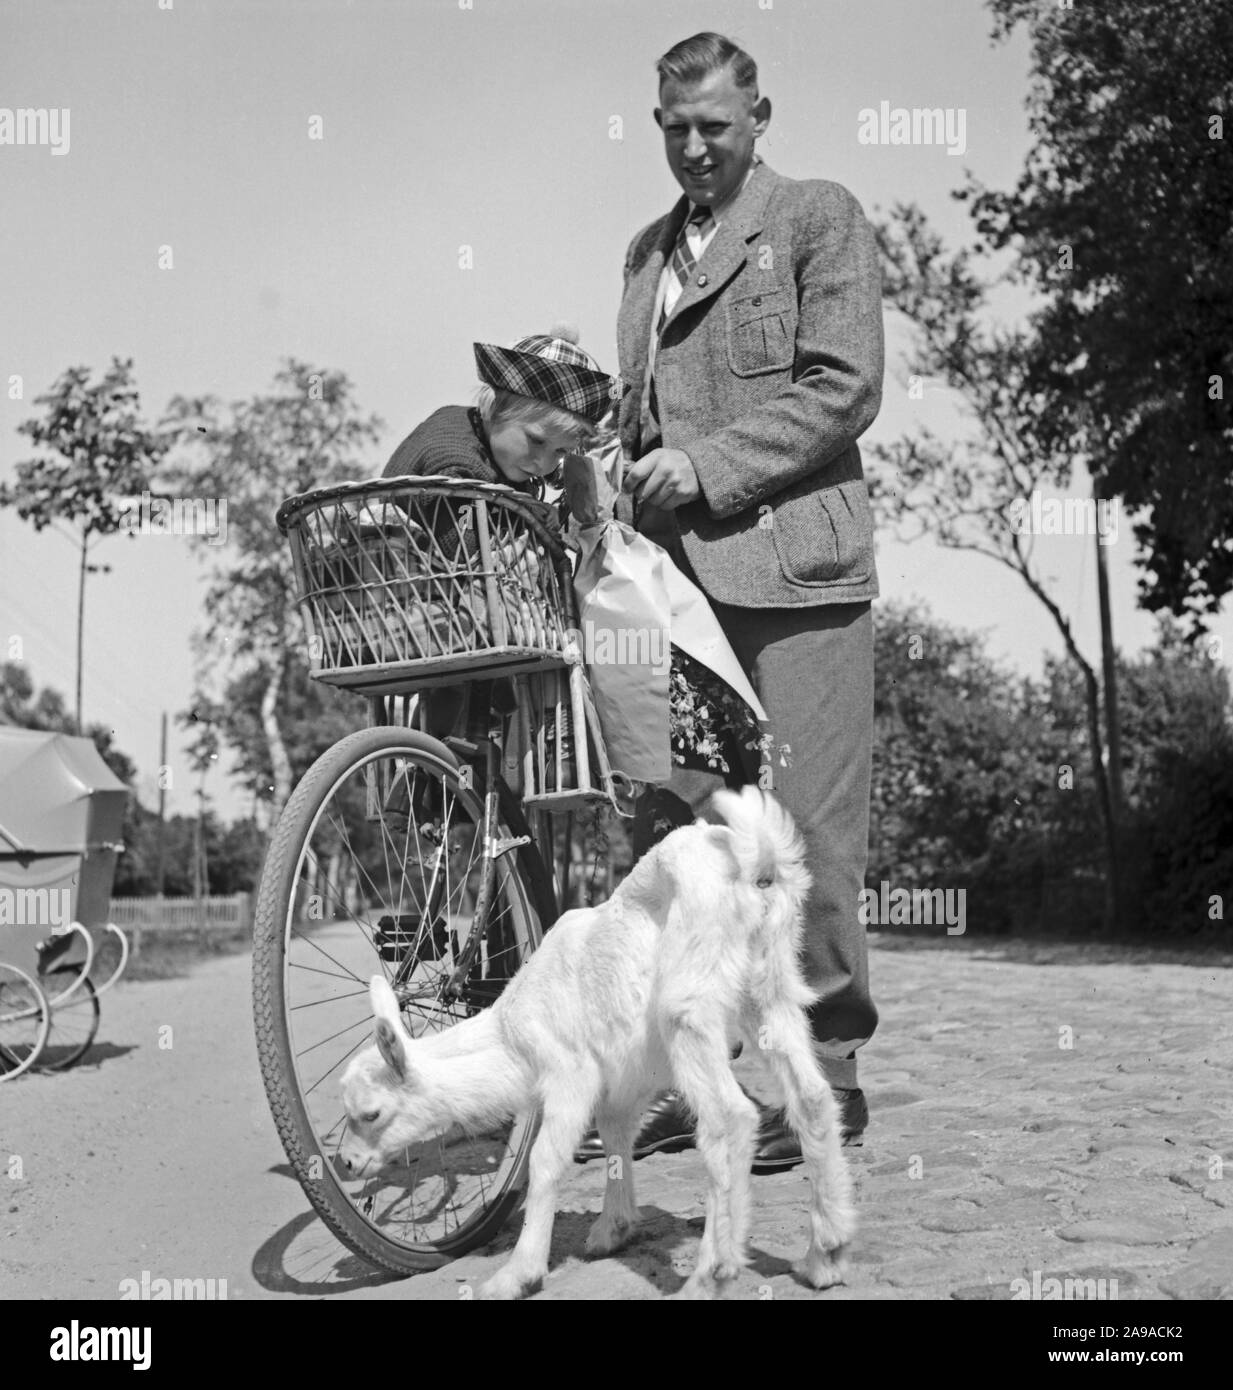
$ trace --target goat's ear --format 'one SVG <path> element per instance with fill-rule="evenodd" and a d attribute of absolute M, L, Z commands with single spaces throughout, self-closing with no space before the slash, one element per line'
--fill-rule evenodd
<path fill-rule="evenodd" d="M 396 1027 L 400 1026 L 400 1012 L 396 996 L 383 975 L 373 975 L 370 980 L 370 1001 L 375 1018 L 385 1020 Z"/>
<path fill-rule="evenodd" d="M 376 1040 L 379 1054 L 401 1082 L 406 1082 L 408 1073 L 408 1066 L 404 1041 L 401 1030 L 382 1017 L 377 1020 L 376 1029 Z"/>
<path fill-rule="evenodd" d="M 376 1021 L 376 1039 L 379 1052 L 385 1062 L 403 1082 L 407 1079 L 409 1069 L 406 1045 L 408 1040 L 395 994 L 383 976 L 375 974 L 370 981 L 370 997 Z"/>

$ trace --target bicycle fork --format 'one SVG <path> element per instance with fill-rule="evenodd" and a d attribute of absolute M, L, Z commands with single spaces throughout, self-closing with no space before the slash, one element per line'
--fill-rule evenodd
<path fill-rule="evenodd" d="M 458 955 L 455 966 L 442 990 L 442 998 L 453 1003 L 469 990 L 473 992 L 479 983 L 482 970 L 481 942 L 489 940 L 489 962 L 501 953 L 493 951 L 494 941 L 489 939 L 490 927 L 499 935 L 499 925 L 489 921 L 497 893 L 497 861 L 505 854 L 529 842 L 529 836 L 498 838 L 499 820 L 498 782 L 499 770 L 499 753 L 492 741 L 484 741 L 483 748 L 485 759 L 485 792 L 481 834 L 480 877 L 469 934 Z M 465 750 L 473 755 L 480 751 L 478 745 L 465 743 Z M 450 746 L 463 745 L 465 740 L 449 739 Z M 441 854 L 448 849 L 443 844 Z"/>

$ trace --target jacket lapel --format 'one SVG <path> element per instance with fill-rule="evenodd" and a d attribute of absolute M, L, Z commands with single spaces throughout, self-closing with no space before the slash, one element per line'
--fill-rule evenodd
<path fill-rule="evenodd" d="M 759 163 L 719 226 L 675 306 L 667 323 L 672 324 L 683 313 L 717 293 L 747 260 L 747 242 L 762 230 L 775 175 L 765 164 Z M 705 277 L 705 284 L 699 284 L 700 277 Z"/>

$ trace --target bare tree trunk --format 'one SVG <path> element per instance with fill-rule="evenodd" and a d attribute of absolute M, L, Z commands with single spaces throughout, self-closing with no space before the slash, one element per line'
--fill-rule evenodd
<path fill-rule="evenodd" d="M 274 659 L 261 704 L 261 720 L 270 756 L 274 782 L 270 826 L 271 833 L 291 793 L 292 771 L 277 716 L 277 703 L 285 665 L 285 655 L 280 651 Z"/>
<path fill-rule="evenodd" d="M 1050 613 L 1062 637 L 1068 654 L 1082 674 L 1084 685 L 1088 735 L 1093 777 L 1100 807 L 1105 848 L 1105 926 L 1112 931 L 1116 920 L 1115 910 L 1118 876 L 1117 842 L 1113 806 L 1105 765 L 1100 713 L 1100 685 L 1095 671 L 1079 651 L 1066 616 L 1024 564 L 1012 566 Z"/>
<path fill-rule="evenodd" d="M 1094 670 L 1083 660 L 1082 665 L 1084 678 L 1089 740 L 1094 774 L 1101 810 L 1105 847 L 1106 872 L 1105 879 L 1105 926 L 1107 930 L 1115 930 L 1118 918 L 1118 905 L 1120 901 L 1117 829 L 1111 793 L 1104 760 L 1104 750 L 1101 729 L 1099 684 Z"/>

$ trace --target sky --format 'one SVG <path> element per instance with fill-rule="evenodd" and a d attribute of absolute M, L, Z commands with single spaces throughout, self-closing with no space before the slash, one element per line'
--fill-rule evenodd
<path fill-rule="evenodd" d="M 361 406 L 386 422 L 371 473 L 409 429 L 439 404 L 470 401 L 475 388 L 472 341 L 511 342 L 565 320 L 578 325 L 583 344 L 613 371 L 623 255 L 632 233 L 667 210 L 678 197 L 653 120 L 655 59 L 676 41 L 707 27 L 727 34 L 752 52 L 775 113 L 759 152 L 781 174 L 843 183 L 872 217 L 916 201 L 951 244 L 969 239 L 965 211 L 950 196 L 972 173 L 991 187 L 1013 183 L 1026 153 L 1027 42 L 992 44 L 987 10 L 964 0 L 374 0 L 0 0 L 0 107 L 69 110 L 69 148 L 0 144 L 0 480 L 31 450 L 16 428 L 64 368 L 132 357 L 145 413 L 155 421 L 176 393 L 240 400 L 266 390 L 285 356 L 347 372 Z M 200 623 L 204 568 L 182 536 L 107 540 L 95 557 L 113 568 L 88 582 L 84 719 L 106 723 L 138 766 L 138 794 L 154 805 L 160 716 L 187 708 L 195 677 L 190 637 Z M 1050 618 L 1016 578 L 990 561 L 880 534 L 878 561 L 884 600 L 922 600 L 939 620 L 987 634 L 990 653 L 1028 675 L 1062 645 Z M 0 511 L 0 661 L 18 650 L 37 684 L 73 692 L 76 561 L 69 539 Z M 935 387 L 910 400 L 911 337 L 890 315 L 883 410 L 865 439 L 888 441 L 923 423 L 952 430 L 956 408 Z M 1044 569 L 1090 660 L 1100 655 L 1093 541 L 1067 535 L 1040 542 Z M 966 148 L 860 143 L 861 112 L 881 104 L 963 110 Z M 1155 620 L 1137 608 L 1132 543 L 1125 518 L 1109 555 L 1116 641 L 1131 653 L 1154 640 Z M 173 728 L 169 809 L 190 814 L 195 784 Z M 226 755 L 206 789 L 225 818 L 248 809 L 226 779 Z M 1225 610 L 1212 628 L 1233 653 L 1233 617 Z"/>

